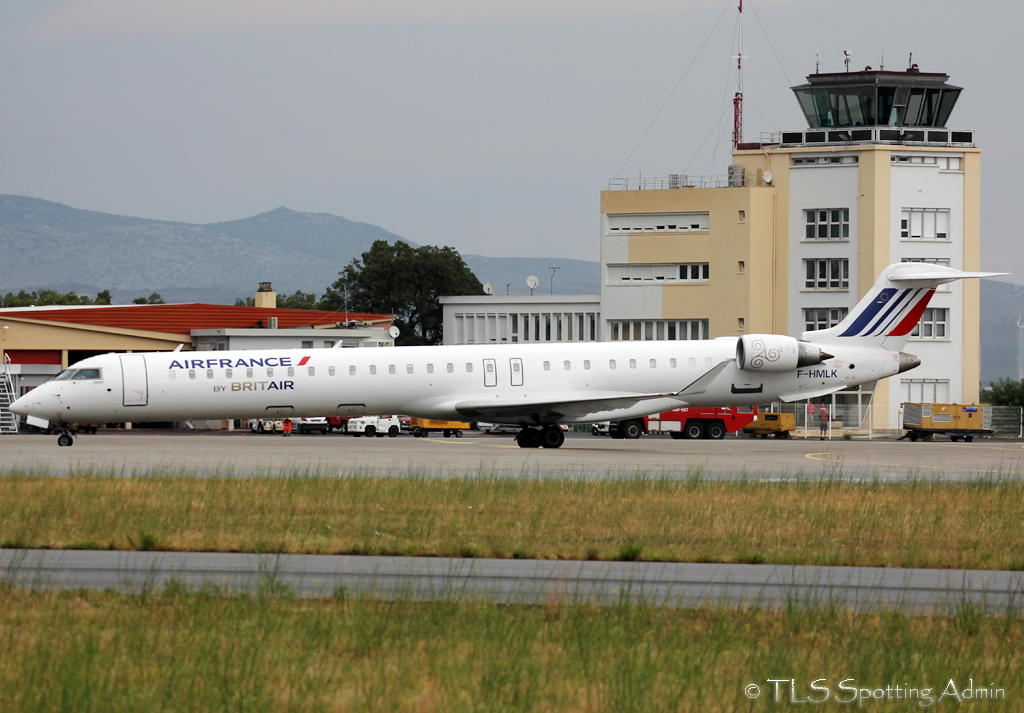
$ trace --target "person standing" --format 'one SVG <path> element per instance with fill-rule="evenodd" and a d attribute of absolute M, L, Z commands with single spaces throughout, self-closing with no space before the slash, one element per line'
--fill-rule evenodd
<path fill-rule="evenodd" d="M 822 404 L 819 408 L 820 430 L 820 440 L 825 440 L 830 418 L 828 410 L 825 404 Z"/>

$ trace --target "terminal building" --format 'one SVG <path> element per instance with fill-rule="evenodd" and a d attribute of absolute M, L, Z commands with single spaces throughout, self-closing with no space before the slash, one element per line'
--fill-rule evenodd
<path fill-rule="evenodd" d="M 905 71 L 872 70 L 812 75 L 794 90 L 808 127 L 769 135 L 759 143 L 737 143 L 726 177 L 671 175 L 663 178 L 613 179 L 601 196 L 601 280 L 597 340 L 705 339 L 754 333 L 800 334 L 836 325 L 871 287 L 882 269 L 893 262 L 930 262 L 970 271 L 980 268 L 980 153 L 971 130 L 947 126 L 962 88 L 950 85 L 946 74 L 921 72 L 915 64 Z M 848 427 L 857 428 L 873 402 L 873 428 L 898 428 L 900 404 L 907 401 L 977 403 L 980 377 L 979 285 L 970 279 L 938 289 L 906 349 L 922 358 L 922 365 L 905 375 L 834 396 Z M 449 312 L 494 316 L 497 324 L 514 309 L 483 296 L 468 303 L 445 303 L 447 342 Z M 543 330 L 527 341 L 559 341 Z M 454 330 L 449 341 L 467 343 L 465 331 Z M 567 297 L 565 307 L 546 305 L 548 312 L 569 312 Z"/>

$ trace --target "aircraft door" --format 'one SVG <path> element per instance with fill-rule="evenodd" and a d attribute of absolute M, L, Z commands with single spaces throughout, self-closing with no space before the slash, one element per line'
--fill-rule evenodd
<path fill-rule="evenodd" d="M 510 358 L 511 378 L 511 386 L 523 386 L 523 373 L 522 358 Z"/>
<path fill-rule="evenodd" d="M 120 359 L 122 371 L 123 387 L 123 406 L 146 406 L 148 402 L 148 387 L 147 370 L 144 356 L 140 354 L 120 354 Z"/>
<path fill-rule="evenodd" d="M 494 359 L 484 359 L 483 362 L 485 387 L 496 387 L 497 383 L 496 360 Z"/>

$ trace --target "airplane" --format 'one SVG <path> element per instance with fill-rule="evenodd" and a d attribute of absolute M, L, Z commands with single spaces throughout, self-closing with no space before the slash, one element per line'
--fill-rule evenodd
<path fill-rule="evenodd" d="M 803 333 L 802 338 L 772 334 L 755 334 L 696 341 L 639 341 L 457 345 L 363 349 L 296 349 L 108 354 L 86 358 L 15 401 L 10 408 L 33 425 L 59 424 L 59 446 L 72 445 L 72 423 L 139 422 L 268 417 L 353 416 L 398 413 L 437 420 L 482 421 L 520 426 L 516 443 L 523 448 L 559 448 L 565 439 L 559 424 L 630 420 L 684 406 L 740 406 L 811 399 L 907 371 L 920 365 L 920 358 L 902 351 L 938 285 L 960 279 L 990 277 L 1005 273 L 966 272 L 928 263 L 897 263 L 884 269 L 873 287 L 836 327 Z"/>

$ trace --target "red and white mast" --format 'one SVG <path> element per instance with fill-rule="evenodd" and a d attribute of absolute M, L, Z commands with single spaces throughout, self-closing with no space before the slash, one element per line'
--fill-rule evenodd
<path fill-rule="evenodd" d="M 743 97 L 742 74 L 742 0 L 739 0 L 738 13 L 738 37 L 737 54 L 735 57 L 737 60 L 737 90 L 735 94 L 733 102 L 734 106 L 734 116 L 733 149 L 737 149 L 742 140 L 742 105 Z"/>

